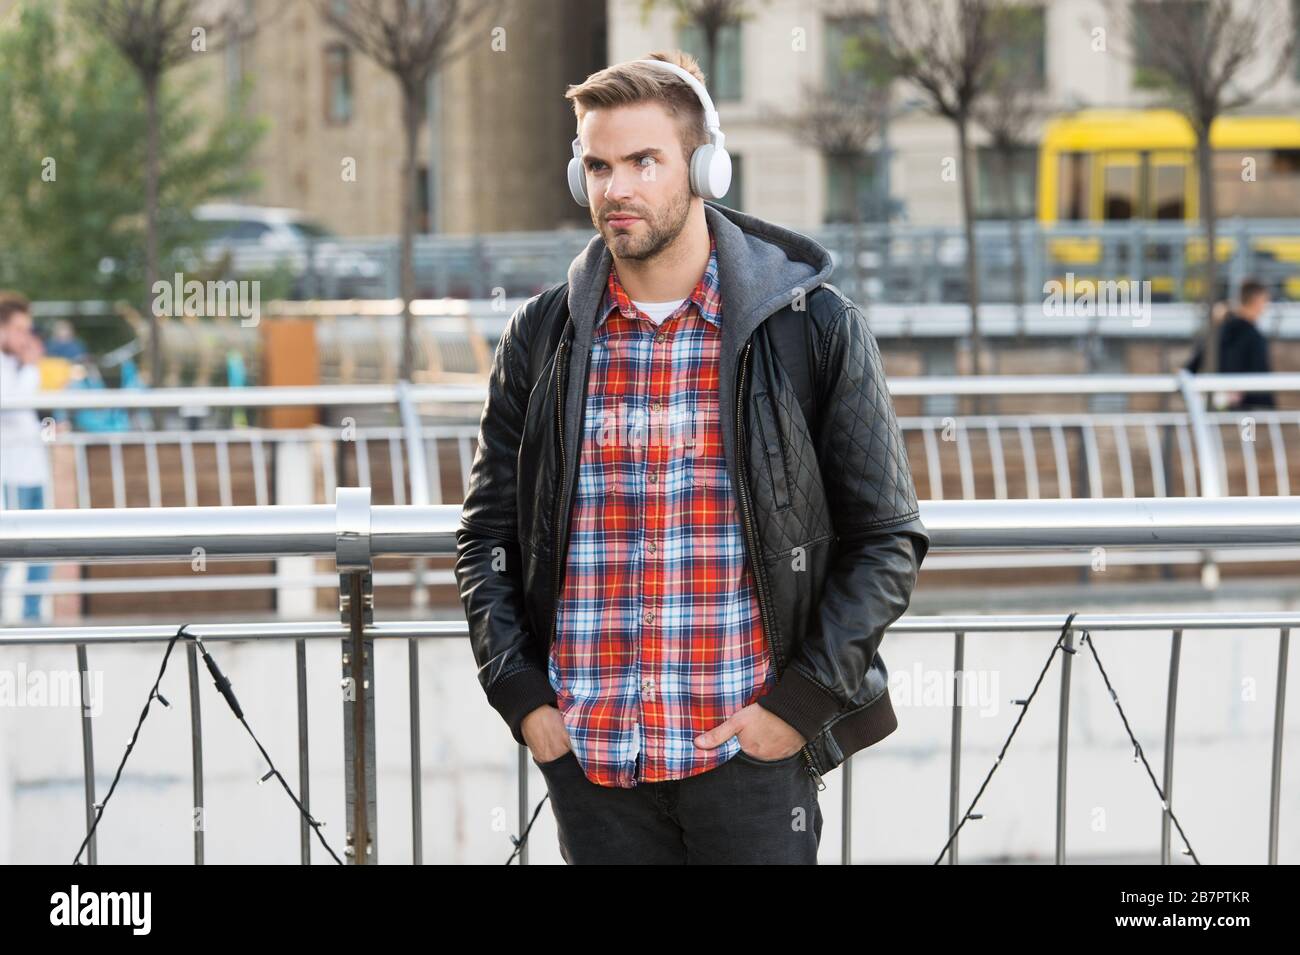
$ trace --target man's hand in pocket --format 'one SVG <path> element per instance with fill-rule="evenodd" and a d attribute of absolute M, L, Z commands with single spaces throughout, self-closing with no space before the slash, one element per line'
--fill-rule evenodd
<path fill-rule="evenodd" d="M 557 759 L 573 748 L 562 715 L 556 706 L 549 704 L 545 704 L 530 712 L 524 719 L 521 725 L 521 732 L 534 759 L 541 764 Z"/>

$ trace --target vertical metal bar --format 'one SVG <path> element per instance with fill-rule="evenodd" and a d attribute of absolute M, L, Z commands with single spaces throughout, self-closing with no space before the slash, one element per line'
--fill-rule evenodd
<path fill-rule="evenodd" d="M 1217 460 L 1211 441 L 1211 428 L 1207 421 L 1203 404 L 1203 394 L 1193 389 L 1191 373 L 1182 368 L 1177 374 L 1181 394 L 1189 417 L 1196 454 L 1202 497 L 1218 497 L 1223 495 L 1222 486 L 1219 482 L 1219 466 L 1221 462 Z"/>
<path fill-rule="evenodd" d="M 268 488 L 265 451 L 264 446 L 260 436 L 254 435 L 251 440 L 250 448 L 255 490 L 256 502 L 258 506 L 264 506 L 268 503 Z"/>
<path fill-rule="evenodd" d="M 949 826 L 948 830 L 951 834 L 957 827 L 959 820 L 961 746 L 962 734 L 962 688 L 964 661 L 964 632 L 955 632 L 954 637 L 954 674 L 955 688 L 952 718 L 950 753 L 950 793 Z M 958 845 L 959 837 L 954 837 L 949 848 L 948 865 L 958 865 Z"/>
<path fill-rule="evenodd" d="M 1018 427 L 1024 464 L 1028 498 L 1036 500 L 1040 498 L 1039 479 L 1036 458 L 1036 449 L 1031 428 L 1028 423 L 1022 421 Z"/>
<path fill-rule="evenodd" d="M 358 486 L 372 487 L 368 447 L 368 442 L 363 434 L 358 434 L 354 442 L 355 454 L 355 462 Z"/>
<path fill-rule="evenodd" d="M 1072 495 L 1069 462 L 1063 429 L 1059 421 L 1053 420 L 1049 426 L 1055 461 L 1058 487 L 1058 496 L 1062 499 L 1070 499 Z"/>
<path fill-rule="evenodd" d="M 1066 632 L 1063 647 L 1067 651 L 1063 655 L 1061 675 L 1061 685 L 1058 727 L 1057 802 L 1055 863 L 1059 865 L 1065 864 L 1065 850 L 1067 755 L 1069 705 L 1069 696 L 1073 643 L 1073 629 L 1069 628 Z"/>
<path fill-rule="evenodd" d="M 406 502 L 405 477 L 401 448 L 399 444 L 394 438 L 389 438 L 390 463 L 394 504 L 403 506 Z"/>
<path fill-rule="evenodd" d="M 1289 479 L 1287 460 L 1285 452 L 1284 441 L 1278 419 L 1274 415 L 1269 421 L 1270 442 L 1273 455 L 1273 464 L 1277 482 L 1277 488 L 1276 492 L 1278 496 L 1290 496 Z"/>
<path fill-rule="evenodd" d="M 1246 494 L 1251 497 L 1256 497 L 1260 496 L 1258 465 L 1255 447 L 1255 440 L 1246 440 L 1242 432 L 1241 424 L 1239 421 L 1237 431 L 1241 447 L 1247 487 Z M 1258 422 L 1256 418 L 1255 434 L 1258 430 Z"/>
<path fill-rule="evenodd" d="M 1277 865 L 1279 826 L 1282 748 L 1285 704 L 1287 666 L 1290 628 L 1281 628 L 1279 640 L 1277 688 L 1275 705 L 1270 792 L 1270 802 L 1268 864 Z"/>
<path fill-rule="evenodd" d="M 75 446 L 75 467 L 78 498 L 78 506 L 83 509 L 90 509 L 91 503 L 88 468 L 88 461 L 85 443 L 81 440 L 77 440 Z"/>
<path fill-rule="evenodd" d="M 963 500 L 976 500 L 976 495 L 974 484 L 973 468 L 968 437 L 964 423 L 958 420 L 956 428 L 957 443 L 963 494 Z"/>
<path fill-rule="evenodd" d="M 180 440 L 180 445 L 186 506 L 191 507 L 197 506 L 197 487 L 195 473 L 195 466 L 192 440 L 188 434 L 183 434 Z"/>
<path fill-rule="evenodd" d="M 1121 493 L 1124 498 L 1131 498 L 1135 496 L 1134 472 L 1131 451 L 1127 436 L 1127 426 L 1122 417 L 1117 415 L 1113 420 L 1112 426 L 1115 438 L 1121 473 Z"/>
<path fill-rule="evenodd" d="M 1174 430 L 1179 448 L 1179 455 L 1182 465 L 1185 496 L 1190 497 L 1199 496 L 1197 474 L 1191 442 L 1189 436 L 1189 429 L 1187 425 L 1180 423 L 1175 423 Z"/>
<path fill-rule="evenodd" d="M 931 500 L 939 501 L 943 500 L 942 468 L 936 439 L 931 422 L 927 419 L 922 426 L 922 434 L 926 455 Z"/>
<path fill-rule="evenodd" d="M 150 507 L 155 508 L 161 507 L 160 471 L 158 458 L 156 434 L 150 431 L 145 437 L 146 472 L 147 476 Z"/>
<path fill-rule="evenodd" d="M 306 665 L 306 640 L 302 638 L 295 640 L 295 660 L 296 668 L 299 783 L 300 799 L 305 810 L 310 811 L 308 707 Z M 300 853 L 302 865 L 311 865 L 311 858 L 310 826 L 305 815 L 300 820 Z"/>
<path fill-rule="evenodd" d="M 1091 498 L 1104 498 L 1101 468 L 1100 470 L 1099 451 L 1095 429 L 1090 419 L 1084 419 L 1081 428 L 1081 435 L 1084 457 L 1087 467 L 1087 482 Z"/>
<path fill-rule="evenodd" d="M 990 418 L 986 423 L 986 431 L 988 438 L 991 461 L 994 475 L 995 495 L 996 500 L 1005 500 L 1007 496 L 1007 485 L 1001 436 L 995 420 Z"/>
<path fill-rule="evenodd" d="M 219 491 L 221 506 L 229 507 L 232 503 L 231 483 L 228 442 L 222 437 L 215 440 L 215 445 Z"/>
<path fill-rule="evenodd" d="M 190 639 L 186 644 L 192 739 L 192 777 L 195 865 L 204 865 L 204 839 L 206 823 L 204 795 L 200 689 L 196 646 Z"/>
<path fill-rule="evenodd" d="M 528 775 L 530 751 L 527 746 L 521 745 L 517 747 L 518 809 L 518 828 L 521 836 L 527 829 L 529 823 L 528 800 Z M 521 865 L 529 865 L 529 849 L 527 839 L 520 848 L 518 858 Z"/>
<path fill-rule="evenodd" d="M 126 493 L 121 441 L 120 436 L 115 434 L 111 437 L 109 442 L 114 508 L 124 508 L 126 504 Z"/>
<path fill-rule="evenodd" d="M 82 704 L 81 713 L 83 756 L 83 772 L 86 826 L 89 833 L 95 821 L 95 782 L 93 738 L 87 683 L 89 677 L 86 644 L 76 644 L 76 652 Z M 92 866 L 97 864 L 97 833 L 91 836 L 88 848 L 88 861 Z"/>
<path fill-rule="evenodd" d="M 422 783 L 420 721 L 419 645 L 417 637 L 408 639 L 408 653 L 410 717 L 411 776 L 413 865 L 422 865 Z"/>
<path fill-rule="evenodd" d="M 841 803 L 842 827 L 841 850 L 841 865 L 852 865 L 852 755 L 843 760 L 841 778 L 842 782 Z"/>
<path fill-rule="evenodd" d="M 1163 779 L 1164 803 L 1162 810 L 1161 843 L 1161 865 L 1170 865 L 1170 849 L 1173 770 L 1175 743 L 1175 722 L 1178 678 L 1183 630 L 1173 629 L 1168 680 L 1164 751 Z"/>
<path fill-rule="evenodd" d="M 1167 493 L 1162 450 L 1157 430 L 1153 422 L 1149 421 L 1144 424 L 1144 430 L 1151 467 L 1153 490 L 1153 497 L 1166 497 Z"/>

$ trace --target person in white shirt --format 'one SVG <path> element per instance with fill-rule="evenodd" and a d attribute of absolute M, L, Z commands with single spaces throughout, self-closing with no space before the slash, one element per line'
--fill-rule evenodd
<path fill-rule="evenodd" d="M 44 507 L 45 488 L 49 480 L 48 451 L 41 434 L 41 423 L 34 409 L 9 408 L 7 404 L 10 397 L 34 395 L 40 388 L 39 361 L 43 351 L 42 341 L 33 331 L 29 301 L 13 292 L 0 292 L 0 509 L 40 509 Z M 26 594 L 23 605 L 23 619 L 29 621 L 40 620 L 41 600 L 40 595 Z M 49 565 L 28 565 L 27 579 L 30 584 L 48 579 L 50 571 Z"/>

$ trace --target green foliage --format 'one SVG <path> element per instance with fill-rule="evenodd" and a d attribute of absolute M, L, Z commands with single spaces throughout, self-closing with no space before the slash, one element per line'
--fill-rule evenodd
<path fill-rule="evenodd" d="M 80 21 L 42 3 L 24 3 L 0 35 L 0 141 L 6 158 L 0 165 L 0 220 L 5 224 L 0 245 L 0 286 L 18 288 L 34 299 L 124 299 L 138 304 L 147 300 L 143 274 L 146 111 L 143 90 L 133 69 L 108 42 Z M 200 71 L 179 70 L 165 74 L 160 94 L 161 154 L 159 244 L 163 275 L 169 274 L 174 250 L 199 238 L 189 211 L 203 201 L 246 192 L 257 184 L 248 170 L 251 150 L 264 132 L 264 122 L 248 118 L 242 107 L 249 90 L 243 89 L 239 106 L 208 117 L 196 92 L 203 81 Z"/>

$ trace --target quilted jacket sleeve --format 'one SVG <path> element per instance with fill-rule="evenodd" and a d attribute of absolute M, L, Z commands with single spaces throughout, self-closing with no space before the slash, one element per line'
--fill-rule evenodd
<path fill-rule="evenodd" d="M 888 389 L 878 346 L 861 311 L 846 299 L 837 301 L 837 317 L 824 331 L 818 376 L 820 404 L 816 440 L 819 463 L 838 541 L 817 614 L 775 687 L 757 702 L 790 724 L 809 740 L 820 733 L 827 722 L 850 706 L 874 658 L 885 631 L 905 611 L 931 540 L 920 518 L 909 462 Z"/>
<path fill-rule="evenodd" d="M 525 303 L 512 315 L 496 349 L 490 375 L 488 397 L 481 416 L 478 443 L 470 471 L 457 540 L 454 570 L 469 626 L 471 647 L 478 664 L 478 676 L 490 704 L 500 713 L 518 744 L 524 744 L 520 726 L 525 716 L 538 706 L 555 703 L 556 697 L 548 678 L 540 640 L 530 627 L 525 604 L 521 553 L 517 530 L 517 463 L 529 388 L 515 345 L 519 320 L 530 303 Z"/>

